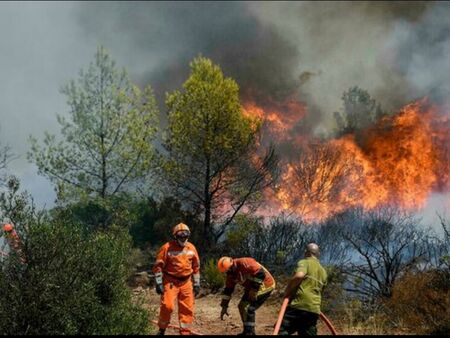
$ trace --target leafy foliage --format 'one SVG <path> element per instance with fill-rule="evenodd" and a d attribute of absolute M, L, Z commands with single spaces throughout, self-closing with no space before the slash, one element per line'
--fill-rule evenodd
<path fill-rule="evenodd" d="M 245 206 L 250 206 L 259 200 L 261 189 L 272 183 L 275 176 L 277 161 L 273 149 L 268 149 L 264 157 L 258 156 L 256 152 L 261 122 L 254 118 L 243 115 L 239 99 L 239 87 L 233 79 L 224 77 L 221 69 L 210 60 L 199 56 L 191 64 L 191 75 L 183 85 L 183 91 L 175 91 L 167 95 L 168 117 L 169 125 L 163 144 L 166 151 L 162 156 L 161 176 L 170 187 L 173 195 L 187 204 L 195 211 L 202 212 L 204 221 L 202 238 L 205 244 L 215 243 L 225 231 L 237 213 Z"/>
<path fill-rule="evenodd" d="M 130 228 L 130 233 L 133 238 L 134 244 L 142 248 L 148 245 L 155 245 L 172 239 L 171 234 L 172 227 L 176 224 L 182 222 L 188 225 L 191 231 L 190 241 L 196 243 L 201 235 L 199 232 L 200 228 L 200 223 L 195 214 L 189 212 L 182 209 L 180 202 L 173 198 L 167 197 L 160 202 L 150 199 L 137 202 L 129 209 L 136 217 Z"/>
<path fill-rule="evenodd" d="M 106 229 L 113 225 L 128 228 L 137 222 L 138 216 L 135 210 L 137 202 L 129 194 L 121 193 L 113 196 L 109 196 L 105 198 L 99 197 L 82 198 L 77 202 L 62 206 L 60 205 L 54 208 L 51 212 L 54 218 L 60 219 L 63 223 L 77 223 L 81 225 L 86 229 L 93 230 Z"/>
<path fill-rule="evenodd" d="M 6 334 L 72 335 L 113 334 L 148 334 L 148 314 L 140 307 L 132 303 L 130 291 L 125 284 L 127 274 L 126 261 L 130 246 L 130 240 L 125 231 L 116 229 L 109 232 L 86 232 L 79 226 L 56 223 L 32 223 L 23 231 L 23 251 L 26 262 L 22 264 L 13 253 L 1 264 L 0 281 L 0 331 Z"/>
<path fill-rule="evenodd" d="M 0 193 L 0 219 L 5 222 L 11 222 L 20 228 L 16 230 L 19 231 L 31 220 L 37 221 L 45 216 L 45 213 L 37 211 L 32 198 L 26 191 L 20 191 L 20 182 L 16 176 L 8 176 L 6 183 L 6 190 Z"/>
<path fill-rule="evenodd" d="M 216 292 L 223 288 L 225 284 L 225 275 L 218 270 L 217 265 L 217 260 L 212 258 L 208 259 L 203 269 L 203 278 L 204 278 L 206 282 L 208 287 L 211 288 L 211 292 Z"/>
<path fill-rule="evenodd" d="M 0 195 L 0 215 L 2 219 L 12 222 L 21 240 L 19 248 L 9 248 L 8 255 L 0 261 L 0 332 L 8 335 L 31 334 L 47 335 L 65 334 L 143 334 L 148 332 L 148 313 L 132 301 L 130 291 L 124 283 L 130 271 L 128 262 L 131 245 L 131 240 L 125 229 L 112 225 L 108 231 L 93 231 L 74 219 L 57 214 L 52 220 L 48 214 L 37 212 L 29 195 L 25 192 L 20 193 L 20 185 L 18 180 L 13 177 L 8 180 L 8 190 Z"/>
<path fill-rule="evenodd" d="M 57 141 L 56 136 L 46 133 L 43 146 L 39 145 L 35 138 L 30 137 L 32 147 L 27 157 L 39 167 L 39 173 L 47 177 L 57 185 L 58 195 L 61 200 L 78 199 L 80 195 L 99 196 L 103 198 L 127 190 L 127 184 L 131 184 L 144 177 L 148 172 L 154 153 L 151 143 L 157 131 L 157 106 L 151 87 L 147 87 L 143 92 L 136 86 L 131 83 L 125 70 L 120 71 L 116 68 L 115 63 L 103 47 L 99 47 L 95 57 L 95 62 L 91 63 L 87 71 L 81 71 L 78 82 L 72 81 L 61 90 L 67 96 L 70 109 L 70 121 L 58 114 L 58 121 L 61 126 L 62 141 Z"/>

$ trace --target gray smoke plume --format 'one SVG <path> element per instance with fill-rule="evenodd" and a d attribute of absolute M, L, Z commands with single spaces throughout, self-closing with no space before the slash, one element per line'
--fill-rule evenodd
<path fill-rule="evenodd" d="M 404 76 L 415 90 L 413 92 L 421 96 L 429 96 L 433 102 L 440 103 L 448 101 L 450 97 L 450 7 L 449 3 L 442 2 L 436 4 L 428 9 L 418 21 L 413 23 L 404 21 L 396 22 L 388 43 L 395 52 L 392 58 L 394 69 Z"/>
<path fill-rule="evenodd" d="M 333 112 L 341 108 L 341 94 L 354 85 L 366 90 L 388 110 L 397 110 L 409 100 L 437 91 L 445 80 L 437 68 L 424 67 L 429 56 L 438 65 L 446 64 L 442 47 L 446 43 L 445 39 L 439 43 L 433 40 L 435 31 L 445 37 L 445 31 L 450 25 L 445 19 L 450 6 L 445 3 L 413 2 L 177 2 L 151 3 L 147 2 L 79 4 L 79 22 L 87 34 L 94 35 L 130 66 L 139 82 L 152 84 L 162 105 L 165 93 L 179 87 L 188 75 L 190 61 L 199 54 L 209 57 L 221 66 L 226 74 L 236 79 L 240 86 L 243 98 L 251 97 L 262 105 L 273 100 L 281 102 L 288 97 L 293 97 L 307 104 L 310 113 L 303 125 L 325 134 L 334 127 Z M 430 73 L 440 77 L 433 80 Z M 423 38 L 428 40 L 421 44 Z"/>
<path fill-rule="evenodd" d="M 396 110 L 409 101 L 429 94 L 433 100 L 449 97 L 450 86 L 449 31 L 450 3 L 442 2 L 194 2 L 82 2 L 0 2 L 0 34 L 2 45 L 0 56 L 0 117 L 0 144 L 10 144 L 14 152 L 23 158 L 16 173 L 23 173 L 22 181 L 30 185 L 38 181 L 45 185 L 42 178 L 36 179 L 32 174 L 35 170 L 23 160 L 28 144 L 28 135 L 42 136 L 44 131 L 59 133 L 54 113 L 67 113 L 65 99 L 57 90 L 75 76 L 80 68 L 85 68 L 93 58 L 97 45 L 105 45 L 119 66 L 127 67 L 133 80 L 141 85 L 150 84 L 155 88 L 162 110 L 164 105 L 164 93 L 178 88 L 188 76 L 190 61 L 199 54 L 211 58 L 222 67 L 226 75 L 236 78 L 244 98 L 252 97 L 261 105 L 293 98 L 305 103 L 309 112 L 308 118 L 295 130 L 302 134 L 312 131 L 325 134 L 334 127 L 333 112 L 341 108 L 343 92 L 354 85 L 366 89 L 386 110 Z M 37 191 L 45 196 L 44 189 Z"/>
<path fill-rule="evenodd" d="M 86 34 L 94 32 L 100 35 L 105 44 L 116 50 L 122 51 L 133 59 L 135 54 L 146 55 L 151 60 L 157 60 L 157 65 L 149 63 L 146 70 L 144 66 L 147 61 L 141 56 L 140 61 L 144 63 L 140 66 L 139 82 L 150 83 L 154 86 L 159 97 L 163 99 L 163 94 L 176 88 L 187 78 L 189 70 L 189 62 L 199 54 L 210 58 L 221 66 L 227 76 L 232 76 L 240 85 L 243 96 L 250 95 L 261 100 L 269 96 L 282 100 L 294 90 L 298 84 L 297 74 L 292 71 L 297 65 L 299 57 L 295 44 L 278 33 L 276 27 L 262 23 L 249 9 L 247 3 L 237 2 L 182 2 L 142 3 L 116 3 L 110 4 L 98 3 L 92 6 L 80 6 L 80 22 L 86 30 Z M 111 31 L 119 32 L 121 39 L 124 43 L 123 47 L 117 45 L 118 39 Z"/>

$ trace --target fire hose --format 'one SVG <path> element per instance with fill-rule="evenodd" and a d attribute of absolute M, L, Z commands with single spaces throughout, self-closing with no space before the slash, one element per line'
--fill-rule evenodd
<path fill-rule="evenodd" d="M 191 335 L 204 335 L 202 334 L 197 332 L 190 329 L 184 329 L 188 331 L 189 331 Z M 180 330 L 180 327 L 175 325 L 169 324 L 168 327 L 171 328 L 175 329 Z M 156 325 L 158 325 L 158 322 L 153 320 L 151 322 Z"/>
<path fill-rule="evenodd" d="M 277 321 L 276 325 L 272 335 L 278 335 L 281 325 L 287 306 L 289 302 L 289 298 L 285 298 L 282 304 Z M 333 326 L 330 320 L 321 312 L 319 315 L 319 317 L 326 325 L 332 334 L 333 335 L 337 335 L 337 332 Z"/>
<path fill-rule="evenodd" d="M 278 335 L 279 330 L 281 326 L 282 320 L 284 316 L 289 300 L 288 298 L 285 298 L 282 304 L 277 321 L 275 328 L 272 335 Z M 319 317 L 326 325 L 332 334 L 333 335 L 338 335 L 337 332 L 329 319 L 321 312 L 319 316 Z M 193 335 L 204 335 L 202 334 L 189 329 L 186 329 Z M 179 330 L 180 328 L 181 327 L 175 325 L 169 324 L 168 326 L 169 328 L 173 328 Z M 152 320 L 151 322 L 156 325 L 158 324 L 157 321 Z"/>

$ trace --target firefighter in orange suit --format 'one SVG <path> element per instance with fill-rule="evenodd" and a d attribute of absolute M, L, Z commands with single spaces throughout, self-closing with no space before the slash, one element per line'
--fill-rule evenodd
<path fill-rule="evenodd" d="M 218 270 L 221 272 L 226 272 L 226 277 L 225 288 L 223 292 L 221 304 L 222 309 L 220 317 L 223 320 L 224 315 L 229 315 L 227 309 L 236 284 L 242 284 L 244 288 L 244 293 L 238 306 L 244 329 L 240 335 L 255 335 L 255 312 L 268 298 L 275 287 L 275 280 L 268 270 L 254 259 L 249 257 L 239 258 L 221 257 L 218 262 Z"/>
<path fill-rule="evenodd" d="M 22 263 L 25 263 L 25 260 L 19 235 L 17 233 L 14 227 L 11 223 L 8 223 L 4 224 L 3 229 L 7 242 L 10 248 L 10 250 L 15 250 L 17 254 L 18 254 Z"/>
<path fill-rule="evenodd" d="M 158 324 L 159 328 L 159 335 L 163 335 L 170 322 L 171 315 L 175 306 L 175 302 L 178 297 L 178 314 L 180 326 L 180 334 L 190 334 L 190 327 L 193 321 L 194 299 L 200 290 L 200 262 L 198 253 L 194 245 L 188 241 L 190 234 L 190 229 L 186 224 L 180 223 L 174 227 L 172 233 L 174 240 L 168 242 L 161 247 L 157 255 L 155 264 L 153 268 L 156 284 L 156 292 L 161 295 L 160 312 Z"/>

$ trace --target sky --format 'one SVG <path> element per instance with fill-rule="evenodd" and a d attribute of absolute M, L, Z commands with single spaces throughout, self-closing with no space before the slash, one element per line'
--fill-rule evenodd
<path fill-rule="evenodd" d="M 162 110 L 164 93 L 179 87 L 188 75 L 190 60 L 201 54 L 220 64 L 226 75 L 234 77 L 241 87 L 242 96 L 252 95 L 262 100 L 269 99 L 280 100 L 293 95 L 307 104 L 315 132 L 324 133 L 333 127 L 332 113 L 340 109 L 342 92 L 355 85 L 367 90 L 386 110 L 395 110 L 411 100 L 428 95 L 436 101 L 450 97 L 450 3 L 442 2 L 269 2 L 132 2 L 83 1 L 79 2 L 34 2 L 0 2 L 0 145 L 9 144 L 17 158 L 10 165 L 10 171 L 21 179 L 22 187 L 30 192 L 39 206 L 51 207 L 55 197 L 52 186 L 46 178 L 37 175 L 37 169 L 25 159 L 30 146 L 29 135 L 42 139 L 45 131 L 56 134 L 60 131 L 55 114 L 68 115 L 68 106 L 59 89 L 70 80 L 77 78 L 79 70 L 89 65 L 99 44 L 106 47 L 119 66 L 127 69 L 133 81 L 142 86 L 151 84 L 155 90 Z M 435 195 L 430 200 L 432 207 L 425 211 L 424 216 L 431 219 L 440 206 L 441 196 Z"/>

